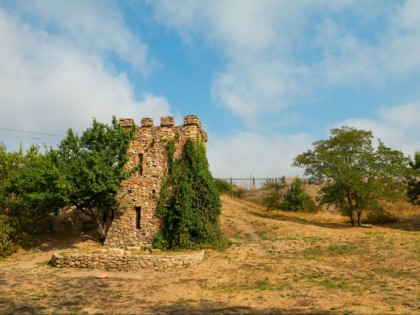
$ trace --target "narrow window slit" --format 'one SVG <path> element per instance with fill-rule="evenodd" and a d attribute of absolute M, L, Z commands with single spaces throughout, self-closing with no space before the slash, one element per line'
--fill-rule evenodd
<path fill-rule="evenodd" d="M 173 159 L 171 156 L 168 160 L 168 175 L 170 176 L 172 175 L 173 163 Z"/>
<path fill-rule="evenodd" d="M 138 168 L 140 176 L 141 175 L 143 175 L 143 160 L 144 158 L 143 153 L 140 153 L 139 156 L 139 164 Z"/>
<path fill-rule="evenodd" d="M 141 207 L 137 206 L 136 208 L 135 206 L 136 218 L 136 229 L 140 229 L 141 227 L 140 223 L 141 221 Z"/>

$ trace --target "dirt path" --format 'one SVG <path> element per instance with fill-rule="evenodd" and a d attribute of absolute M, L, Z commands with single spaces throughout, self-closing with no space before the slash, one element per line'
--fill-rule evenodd
<path fill-rule="evenodd" d="M 375 313 L 420 314 L 419 294 L 420 254 L 420 233 L 385 228 L 361 229 L 352 229 L 342 224 L 320 223 L 312 224 L 302 221 L 272 219 L 264 210 L 253 204 L 223 197 L 222 228 L 232 242 L 232 246 L 224 251 L 207 250 L 205 259 L 201 264 L 182 270 L 122 272 L 105 272 L 110 278 L 102 279 L 96 278 L 105 271 L 93 270 L 56 269 L 46 265 L 53 252 L 62 251 L 69 247 L 77 248 L 97 246 L 91 242 L 81 242 L 77 239 L 68 239 L 63 243 L 58 242 L 46 243 L 37 250 L 22 252 L 6 260 L 0 261 L 0 313 L 120 314 L 143 313 L 180 313 L 184 314 L 239 313 L 263 314 L 268 313 Z"/>

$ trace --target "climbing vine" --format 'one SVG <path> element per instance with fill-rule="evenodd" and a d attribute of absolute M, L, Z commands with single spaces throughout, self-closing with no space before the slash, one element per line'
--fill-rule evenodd
<path fill-rule="evenodd" d="M 166 177 L 162 185 L 160 198 L 158 202 L 158 212 L 163 218 L 163 228 L 161 232 L 155 239 L 154 246 L 160 248 L 192 248 L 210 246 L 220 243 L 222 239 L 220 224 L 221 205 L 217 188 L 209 170 L 204 146 L 199 141 L 196 145 L 189 139 L 185 144 L 181 158 L 173 162 L 171 175 Z M 174 153 L 170 149 L 176 146 L 166 145 L 168 156 Z"/>

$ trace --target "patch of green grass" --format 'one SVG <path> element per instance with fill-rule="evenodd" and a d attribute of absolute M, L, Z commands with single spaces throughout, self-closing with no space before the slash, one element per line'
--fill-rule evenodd
<path fill-rule="evenodd" d="M 267 230 L 257 230 L 255 233 L 262 239 L 260 240 L 269 241 L 274 241 L 278 239 L 273 235 L 273 233 L 271 231 Z"/>
<path fill-rule="evenodd" d="M 84 311 L 85 312 L 81 312 L 82 308 L 81 307 L 77 307 L 75 308 L 71 308 L 70 311 L 71 311 L 70 314 L 78 315 L 81 314 L 88 314 L 88 312 Z"/>
<path fill-rule="evenodd" d="M 259 280 L 254 281 L 250 279 L 246 281 L 238 283 L 227 283 L 221 284 L 208 289 L 215 291 L 219 293 L 230 293 L 248 291 L 258 291 L 277 290 L 285 287 L 288 283 L 275 283 L 271 282 L 267 276 L 266 278 Z"/>
<path fill-rule="evenodd" d="M 366 290 L 365 288 L 358 286 L 353 283 L 342 278 L 337 277 L 333 277 L 325 272 L 317 271 L 313 271 L 315 272 L 295 274 L 293 276 L 293 282 L 308 282 L 313 284 L 318 285 L 330 290 L 341 290 L 357 292 Z"/>
<path fill-rule="evenodd" d="M 22 313 L 34 314 L 38 313 L 36 308 L 32 306 L 31 306 L 23 305 L 25 306 L 21 306 L 16 308 L 11 312 Z"/>
<path fill-rule="evenodd" d="M 241 234 L 240 237 L 242 239 L 246 242 L 251 242 L 253 241 L 253 237 L 251 233 L 243 233 L 245 234 Z"/>
<path fill-rule="evenodd" d="M 325 288 L 334 290 L 336 289 L 353 291 L 357 288 L 355 286 L 348 283 L 342 280 L 340 280 L 336 278 L 325 278 L 327 279 L 323 279 L 317 283 L 325 287 Z"/>
<path fill-rule="evenodd" d="M 309 248 L 303 251 L 304 258 L 312 258 L 310 259 L 327 256 L 338 256 L 358 254 L 362 254 L 368 251 L 368 249 L 361 246 L 356 245 L 352 244 L 332 244 L 326 247 L 317 246 Z"/>
<path fill-rule="evenodd" d="M 337 255 L 341 255 L 357 253 L 361 252 L 362 248 L 359 246 L 352 244 L 332 244 L 327 247 L 327 254 L 330 255 L 336 256 Z"/>
<path fill-rule="evenodd" d="M 372 271 L 376 273 L 376 274 L 389 276 L 393 278 L 399 278 L 403 277 L 414 278 L 414 279 L 419 277 L 418 273 L 402 270 L 398 270 L 382 268 L 377 268 Z"/>

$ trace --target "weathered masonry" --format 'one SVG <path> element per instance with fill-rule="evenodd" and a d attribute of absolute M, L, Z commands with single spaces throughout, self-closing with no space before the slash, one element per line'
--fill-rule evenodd
<path fill-rule="evenodd" d="M 112 223 L 107 235 L 104 245 L 108 247 L 116 247 L 121 248 L 151 246 L 156 233 L 161 229 L 162 221 L 157 214 L 156 209 L 163 179 L 171 172 L 172 160 L 168 155 L 164 145 L 173 140 L 175 147 L 173 160 L 181 158 L 183 146 L 189 138 L 194 142 L 201 141 L 204 145 L 207 141 L 207 136 L 198 117 L 194 115 L 186 115 L 182 126 L 175 126 L 173 116 L 162 117 L 160 126 L 154 126 L 152 118 L 142 118 L 141 126 L 135 125 L 133 120 L 123 118 L 118 121 L 123 128 L 131 128 L 135 126 L 135 135 L 129 149 L 129 160 L 127 164 L 128 170 L 137 169 L 133 175 L 122 183 L 122 188 L 119 196 L 122 208 Z"/>

